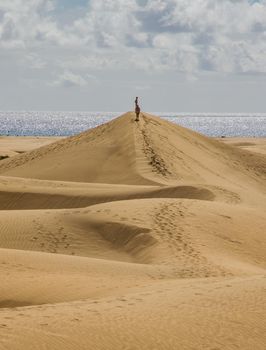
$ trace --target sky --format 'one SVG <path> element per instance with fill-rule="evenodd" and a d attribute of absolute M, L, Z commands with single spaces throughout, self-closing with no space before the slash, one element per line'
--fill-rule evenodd
<path fill-rule="evenodd" d="M 266 0 L 50 0 L 0 0 L 0 110 L 52 110 L 127 111 L 133 109 L 135 96 L 139 96 L 141 108 L 146 111 L 181 112 L 266 112 Z"/>

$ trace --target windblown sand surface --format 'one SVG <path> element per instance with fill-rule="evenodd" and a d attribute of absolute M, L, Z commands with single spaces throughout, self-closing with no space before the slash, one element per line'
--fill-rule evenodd
<path fill-rule="evenodd" d="M 0 136 L 0 157 L 2 156 L 6 156 L 10 157 L 33 150 L 34 149 L 62 139 L 62 137 L 44 137 L 40 136 L 36 137 L 24 136 Z"/>
<path fill-rule="evenodd" d="M 55 349 L 194 349 L 214 350 L 233 349 L 264 350 L 266 346 L 266 276 L 265 272 L 266 232 L 266 172 L 265 139 L 231 139 L 215 140 L 147 114 L 143 115 L 139 123 L 134 122 L 134 113 L 128 113 L 110 122 L 73 137 L 61 139 L 53 143 L 48 139 L 42 147 L 0 161 L 0 349 L 18 350 Z M 0 142 L 0 154 L 4 147 L 14 151 L 13 145 L 3 145 L 4 137 Z M 35 147 L 29 143 L 27 150 Z"/>
<path fill-rule="evenodd" d="M 226 144 L 232 145 L 241 148 L 245 150 L 249 150 L 249 151 L 266 155 L 266 138 L 253 138 L 249 137 L 243 138 L 233 137 L 229 137 L 231 138 L 223 138 L 222 141 Z"/>

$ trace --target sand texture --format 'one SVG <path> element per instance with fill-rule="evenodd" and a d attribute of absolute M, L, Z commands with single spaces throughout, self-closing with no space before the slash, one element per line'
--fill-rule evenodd
<path fill-rule="evenodd" d="M 218 139 L 210 138 L 143 112 L 138 123 L 134 122 L 134 113 L 129 112 L 105 124 L 72 137 L 54 139 L 20 138 L 0 137 L 0 154 L 4 152 L 10 157 L 0 161 L 0 350 L 59 350 L 63 349 L 128 350 L 143 349 L 220 350 L 229 349 L 264 350 L 266 346 L 266 258 L 266 139 Z"/>

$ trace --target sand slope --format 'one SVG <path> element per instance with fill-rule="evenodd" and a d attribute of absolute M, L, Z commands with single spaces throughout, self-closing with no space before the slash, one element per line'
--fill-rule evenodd
<path fill-rule="evenodd" d="M 27 177 L 40 179 L 82 182 L 94 182 L 128 184 L 145 184 L 164 183 L 169 180 L 176 181 L 210 182 L 224 180 L 231 182 L 240 174 L 257 177 L 266 177 L 266 158 L 259 155 L 252 155 L 196 133 L 192 131 L 145 114 L 140 122 L 136 124 L 131 113 L 128 113 L 106 124 L 72 137 L 68 138 L 0 163 L 0 173 L 9 176 Z"/>
<path fill-rule="evenodd" d="M 123 116 L 111 122 L 73 137 L 67 138 L 63 140 L 19 156 L 1 163 L 1 173 L 14 176 L 27 177 L 31 177 L 41 179 L 86 182 L 121 183 L 143 184 L 146 181 L 136 172 L 136 162 L 134 140 L 130 118 Z"/>
<path fill-rule="evenodd" d="M 261 154 L 266 155 L 266 138 L 262 138 L 246 137 L 242 139 L 239 137 L 231 137 L 227 138 L 221 138 L 217 140 L 221 141 L 226 144 L 232 145 L 241 149 L 248 150 L 248 151 Z"/>
<path fill-rule="evenodd" d="M 0 349 L 150 349 L 265 349 L 266 276 L 265 271 L 266 233 L 266 158 L 262 151 L 257 153 L 253 142 L 252 153 L 244 148 L 242 141 L 214 140 L 144 113 L 139 123 L 134 123 L 134 113 L 127 113 L 109 123 L 76 136 L 64 139 L 0 162 Z"/>

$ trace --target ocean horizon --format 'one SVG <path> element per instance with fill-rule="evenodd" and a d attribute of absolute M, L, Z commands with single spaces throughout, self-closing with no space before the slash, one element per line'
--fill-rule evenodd
<path fill-rule="evenodd" d="M 124 113 L 122 112 L 110 112 L 70 111 L 0 111 L 0 135 L 19 136 L 70 136 L 105 123 Z M 266 137 L 266 113 L 214 113 L 208 112 L 204 113 L 176 112 L 148 112 L 162 118 L 201 133 L 207 136 L 220 137 Z"/>

